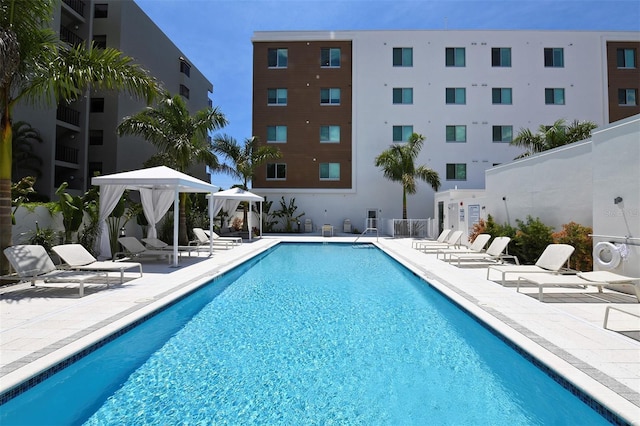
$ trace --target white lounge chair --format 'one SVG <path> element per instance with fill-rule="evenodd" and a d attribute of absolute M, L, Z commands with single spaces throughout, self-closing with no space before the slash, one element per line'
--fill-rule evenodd
<path fill-rule="evenodd" d="M 492 265 L 487 268 L 487 279 L 489 279 L 492 270 L 499 272 L 501 275 L 501 283 L 504 287 L 507 274 L 515 274 L 519 275 L 527 273 L 554 273 L 558 274 L 562 272 L 563 265 L 566 264 L 575 248 L 566 244 L 549 244 L 545 249 L 538 260 L 534 265 Z"/>
<path fill-rule="evenodd" d="M 236 242 L 230 240 L 224 239 L 210 239 L 202 228 L 193 228 L 193 232 L 196 239 L 190 242 L 189 245 L 196 246 L 196 247 L 209 246 L 211 242 L 215 246 L 224 246 L 225 249 L 229 249 L 231 245 L 232 246 L 236 244 Z"/>
<path fill-rule="evenodd" d="M 444 243 L 429 243 L 425 242 L 420 245 L 417 249 L 424 253 L 437 253 L 438 250 L 457 247 L 460 247 L 463 231 L 455 231 L 450 233 L 448 237 Z"/>
<path fill-rule="evenodd" d="M 207 237 L 212 237 L 214 241 L 229 241 L 233 243 L 234 245 L 238 245 L 242 244 L 242 237 L 235 236 L 231 236 L 223 237 L 214 232 L 211 232 L 211 235 L 209 230 L 204 229 L 204 232 Z"/>
<path fill-rule="evenodd" d="M 118 241 L 125 251 L 114 254 L 114 258 L 117 258 L 119 254 L 124 256 L 142 259 L 152 257 L 156 258 L 163 257 L 167 257 L 170 264 L 171 262 L 172 252 L 168 250 L 164 250 L 150 249 L 146 247 L 135 237 L 119 237 Z"/>
<path fill-rule="evenodd" d="M 438 259 L 442 255 L 444 260 L 446 260 L 448 255 L 454 254 L 471 253 L 481 253 L 484 249 L 488 242 L 491 238 L 491 234 L 479 234 L 470 245 L 466 247 L 439 249 L 436 254 Z"/>
<path fill-rule="evenodd" d="M 412 243 L 412 248 L 417 249 L 423 244 L 427 244 L 440 243 L 440 244 L 445 243 L 445 242 L 451 231 L 450 229 L 444 229 L 440 234 L 435 240 L 431 239 L 426 239 L 414 240 Z"/>
<path fill-rule="evenodd" d="M 136 262 L 106 261 L 99 261 L 88 251 L 81 244 L 65 244 L 52 247 L 53 252 L 55 252 L 66 265 L 70 269 L 75 270 L 98 271 L 111 272 L 120 272 L 120 284 L 124 283 L 124 271 L 129 269 L 138 268 L 141 277 L 143 276 L 142 265 Z"/>
<path fill-rule="evenodd" d="M 457 266 L 463 266 L 461 262 L 463 261 L 473 265 L 502 263 L 506 259 L 512 259 L 516 265 L 519 265 L 519 261 L 516 256 L 504 254 L 505 251 L 510 241 L 510 237 L 495 237 L 494 239 L 485 252 L 479 253 L 460 253 L 462 254 L 454 253 L 450 254 L 450 262 L 457 260 Z"/>
<path fill-rule="evenodd" d="M 543 289 L 550 287 L 578 287 L 585 288 L 588 286 L 597 286 L 599 292 L 602 292 L 602 287 L 606 285 L 610 286 L 615 285 L 633 285 L 637 299 L 640 303 L 640 288 L 632 282 L 640 279 L 621 275 L 607 271 L 594 271 L 592 272 L 581 272 L 575 275 L 549 273 L 527 273 L 518 275 L 518 282 L 517 291 L 519 292 L 521 283 L 527 282 L 538 286 L 538 299 L 543 302 Z"/>
<path fill-rule="evenodd" d="M 154 250 L 173 251 L 174 247 L 163 241 L 157 238 L 142 238 L 141 241 L 145 244 L 147 248 Z M 192 246 L 184 246 L 178 245 L 178 252 L 187 252 L 191 257 L 191 254 L 196 248 Z"/>
<path fill-rule="evenodd" d="M 33 287 L 38 279 L 47 282 L 52 282 L 79 283 L 79 297 L 84 297 L 84 282 L 94 280 L 99 276 L 107 276 L 106 272 L 96 271 L 91 272 L 85 271 L 78 271 L 62 270 L 57 268 L 44 248 L 39 245 L 18 245 L 5 248 L 4 253 L 12 268 L 15 272 L 15 276 L 21 281 L 30 281 Z"/>

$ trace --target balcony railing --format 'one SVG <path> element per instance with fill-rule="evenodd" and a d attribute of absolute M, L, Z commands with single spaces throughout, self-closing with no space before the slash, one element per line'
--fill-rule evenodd
<path fill-rule="evenodd" d="M 81 16 L 84 17 L 84 9 L 85 5 L 84 1 L 80 0 L 63 0 L 63 2 L 69 6 Z"/>
<path fill-rule="evenodd" d="M 80 122 L 80 112 L 73 109 L 65 105 L 59 104 L 57 109 L 56 118 L 61 121 L 77 126 L 79 126 Z"/>
<path fill-rule="evenodd" d="M 62 145 L 56 145 L 56 153 L 55 157 L 57 161 L 62 161 L 74 164 L 78 164 L 79 149 Z"/>
<path fill-rule="evenodd" d="M 76 46 L 84 43 L 84 39 L 79 36 L 72 31 L 68 27 L 60 26 L 60 39 L 65 42 L 73 46 Z"/>

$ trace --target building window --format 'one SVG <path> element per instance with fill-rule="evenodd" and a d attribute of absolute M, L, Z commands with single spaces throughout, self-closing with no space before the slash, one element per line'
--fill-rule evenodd
<path fill-rule="evenodd" d="M 562 88 L 545 88 L 545 104 L 550 105 L 565 105 L 565 90 Z"/>
<path fill-rule="evenodd" d="M 445 63 L 447 67 L 465 67 L 465 48 L 445 48 Z"/>
<path fill-rule="evenodd" d="M 267 126 L 267 143 L 287 143 L 287 126 Z"/>
<path fill-rule="evenodd" d="M 184 74 L 188 77 L 190 77 L 190 73 L 191 65 L 182 58 L 180 58 L 180 72 Z"/>
<path fill-rule="evenodd" d="M 95 113 L 100 113 L 104 112 L 104 106 L 105 102 L 104 98 L 91 98 L 90 103 L 90 112 Z"/>
<path fill-rule="evenodd" d="M 340 126 L 334 125 L 328 125 L 326 126 L 320 126 L 320 143 L 340 143 Z"/>
<path fill-rule="evenodd" d="M 617 50 L 617 68 L 636 68 L 636 49 L 632 48 L 621 48 Z"/>
<path fill-rule="evenodd" d="M 102 130 L 97 130 L 93 129 L 89 131 L 89 145 L 103 145 L 104 141 L 104 131 Z"/>
<path fill-rule="evenodd" d="M 446 166 L 446 179 L 451 180 L 466 181 L 466 164 L 462 163 L 447 163 Z"/>
<path fill-rule="evenodd" d="M 180 84 L 179 89 L 179 94 L 187 99 L 189 99 L 190 93 L 190 91 L 188 87 L 182 84 Z"/>
<path fill-rule="evenodd" d="M 446 88 L 446 104 L 466 104 L 466 88 Z"/>
<path fill-rule="evenodd" d="M 563 48 L 544 48 L 544 63 L 545 67 L 564 67 L 564 55 Z"/>
<path fill-rule="evenodd" d="M 492 67 L 511 67 L 511 48 L 492 48 L 491 55 Z"/>
<path fill-rule="evenodd" d="M 340 99 L 341 93 L 340 88 L 321 88 L 321 98 L 320 103 L 323 105 L 340 105 Z"/>
<path fill-rule="evenodd" d="M 462 125 L 446 125 L 446 142 L 466 142 L 466 126 Z"/>
<path fill-rule="evenodd" d="M 492 104 L 512 104 L 512 88 L 492 88 Z"/>
<path fill-rule="evenodd" d="M 286 180 L 286 163 L 267 163 L 267 173 L 266 180 Z"/>
<path fill-rule="evenodd" d="M 637 95 L 638 89 L 618 89 L 618 104 L 621 106 L 637 106 Z"/>
<path fill-rule="evenodd" d="M 268 68 L 287 68 L 288 64 L 288 49 L 284 48 L 272 48 L 268 50 Z"/>
<path fill-rule="evenodd" d="M 513 139 L 513 126 L 507 125 L 492 126 L 493 136 L 493 142 L 511 142 Z"/>
<path fill-rule="evenodd" d="M 107 47 L 107 39 L 106 35 L 94 35 L 93 38 L 93 44 L 95 48 L 104 49 Z"/>
<path fill-rule="evenodd" d="M 413 133 L 413 125 L 401 125 L 399 126 L 393 126 L 392 131 L 393 134 L 392 137 L 393 142 L 407 142 Z"/>
<path fill-rule="evenodd" d="M 319 163 L 320 180 L 340 180 L 340 163 Z"/>
<path fill-rule="evenodd" d="M 393 104 L 413 104 L 413 88 L 393 88 Z"/>
<path fill-rule="evenodd" d="M 341 65 L 341 48 L 321 48 L 321 67 L 339 68 Z"/>
<path fill-rule="evenodd" d="M 413 67 L 413 48 L 393 48 L 393 67 Z"/>
<path fill-rule="evenodd" d="M 287 89 L 279 88 L 277 89 L 268 89 L 268 105 L 287 105 Z"/>
<path fill-rule="evenodd" d="M 107 18 L 108 16 L 108 4 L 99 3 L 94 5 L 94 18 Z"/>

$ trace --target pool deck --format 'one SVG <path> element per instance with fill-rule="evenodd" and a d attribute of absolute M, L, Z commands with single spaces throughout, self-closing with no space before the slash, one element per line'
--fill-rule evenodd
<path fill-rule="evenodd" d="M 595 288 L 546 288 L 544 302 L 537 301 L 537 288 L 524 286 L 518 294 L 513 281 L 504 287 L 497 282 L 486 280 L 486 268 L 458 268 L 436 259 L 436 254 L 425 254 L 411 248 L 412 239 L 361 237 L 358 242 L 373 242 L 451 299 L 609 408 L 631 424 L 640 424 L 640 318 L 611 310 L 608 329 L 603 328 L 604 311 L 609 305 L 640 316 L 640 305 L 634 296 L 607 290 L 599 294 Z M 199 256 L 183 257 L 178 268 L 170 267 L 164 260 L 143 262 L 144 276 L 137 279 L 135 273 L 125 273 L 125 285 L 85 285 L 85 297 L 78 298 L 78 284 L 18 284 L 0 287 L 0 395 L 47 368 L 60 362 L 158 308 L 281 241 L 354 242 L 354 235 L 338 235 L 333 237 L 299 236 L 266 236 L 228 250 L 216 249 L 210 258 L 204 251 Z"/>

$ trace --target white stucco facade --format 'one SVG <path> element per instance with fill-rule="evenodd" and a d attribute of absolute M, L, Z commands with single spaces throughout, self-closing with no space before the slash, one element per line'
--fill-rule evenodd
<path fill-rule="evenodd" d="M 520 129 L 528 128 L 535 132 L 540 125 L 549 125 L 561 118 L 569 122 L 576 119 L 594 121 L 600 128 L 608 123 L 606 43 L 611 40 L 640 40 L 639 33 L 555 31 L 337 31 L 333 32 L 256 32 L 253 40 L 351 40 L 353 44 L 352 121 L 352 188 L 345 190 L 313 189 L 259 189 L 259 194 L 275 201 L 274 210 L 281 196 L 295 199 L 298 210 L 317 225 L 328 223 L 338 227 L 348 217 L 356 228 L 362 230 L 366 219 L 374 211 L 381 218 L 402 218 L 402 190 L 399 183 L 386 180 L 380 169 L 374 166 L 374 159 L 392 144 L 393 126 L 413 126 L 413 131 L 427 137 L 417 163 L 439 172 L 441 191 L 485 188 L 485 172 L 497 165 L 509 163 L 523 151 L 504 142 L 493 142 L 493 126 L 510 126 L 514 137 Z M 428 184 L 420 182 L 417 194 L 408 196 L 408 216 L 413 219 L 434 217 L 434 192 Z M 545 198 L 561 196 L 562 190 L 557 188 L 549 192 L 531 190 L 520 195 L 524 212 L 530 204 Z M 392 48 L 412 48 L 413 64 L 409 67 L 392 66 Z M 544 67 L 544 48 L 562 48 L 564 62 L 562 67 Z M 456 67 L 444 65 L 446 48 L 464 48 L 465 66 Z M 492 48 L 510 48 L 511 67 L 492 66 Z M 413 98 L 410 104 L 393 104 L 392 88 L 412 88 Z M 465 126 L 466 137 L 464 142 L 447 142 L 446 126 Z M 462 104 L 448 104 L 445 100 L 446 88 L 463 88 L 466 96 Z M 545 89 L 559 88 L 564 90 L 564 104 L 545 104 Z M 493 104 L 492 89 L 511 88 L 511 104 Z M 447 178 L 447 165 L 463 164 L 467 171 L 464 179 Z M 575 206 L 576 215 L 587 220 L 590 216 Z M 574 148 L 567 155 L 588 155 Z M 586 177 L 577 175 L 571 178 L 579 182 Z M 514 219 L 521 213 L 510 211 Z M 526 177 L 518 177 L 525 185 Z"/>

